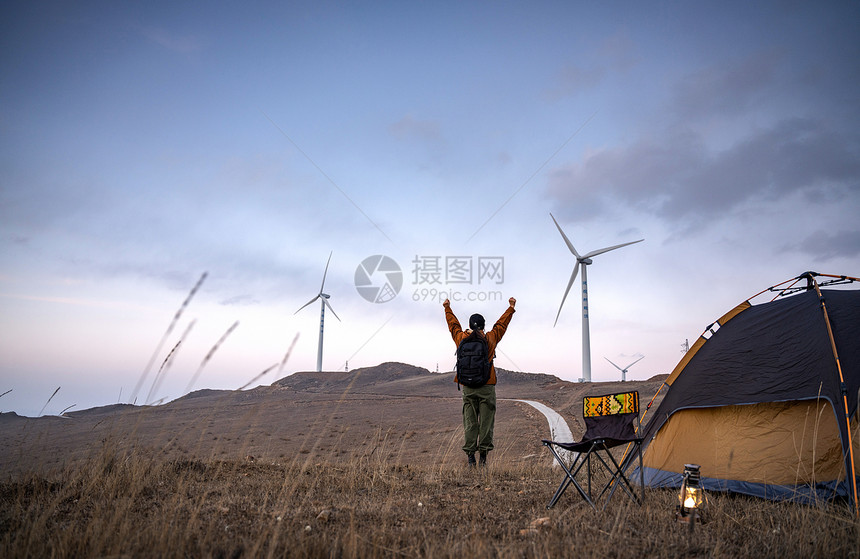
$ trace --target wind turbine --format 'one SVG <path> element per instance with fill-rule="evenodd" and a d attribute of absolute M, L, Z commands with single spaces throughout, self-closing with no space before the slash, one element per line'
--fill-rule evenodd
<path fill-rule="evenodd" d="M 626 374 L 630 367 L 645 357 L 643 355 L 630 364 L 623 368 L 620 367 L 610 360 L 608 358 L 604 357 L 611 364 L 617 368 L 622 374 L 622 382 L 626 382 Z"/>
<path fill-rule="evenodd" d="M 327 306 L 334 316 L 340 321 L 339 318 L 328 301 L 330 295 L 323 292 L 327 271 L 332 254 L 330 253 L 325 269 L 320 290 L 318 294 L 307 303 L 297 310 L 295 315 L 304 308 L 311 304 L 318 299 L 321 299 L 320 329 L 318 346 L 317 367 L 317 372 L 321 372 L 322 366 L 323 343 L 324 333 L 324 321 L 325 309 Z"/>
<path fill-rule="evenodd" d="M 582 256 L 578 253 L 553 216 L 550 214 L 555 224 L 572 254 L 576 257 L 576 263 L 563 297 L 554 325 L 556 325 L 563 305 L 581 266 L 582 270 L 581 284 L 582 288 L 582 366 L 583 376 L 579 381 L 584 382 L 591 382 L 591 367 L 589 321 L 587 282 L 587 266 L 593 264 L 592 257 L 620 248 L 643 241 L 642 239 L 592 251 Z"/>

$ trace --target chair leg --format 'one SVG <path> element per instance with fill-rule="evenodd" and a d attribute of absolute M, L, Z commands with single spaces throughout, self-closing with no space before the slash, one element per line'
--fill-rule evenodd
<path fill-rule="evenodd" d="M 558 488 L 549 502 L 546 507 L 547 509 L 551 509 L 557 502 L 562 495 L 566 490 L 570 482 L 570 478 L 565 477 L 562 481 Z"/>
<path fill-rule="evenodd" d="M 548 447 L 556 460 L 565 472 L 565 476 L 546 508 L 551 509 L 557 502 L 569 486 L 572 483 L 582 498 L 596 509 L 596 507 L 589 495 L 585 493 L 575 478 L 576 474 L 585 462 L 585 460 L 580 461 L 581 454 L 577 455 L 570 467 L 569 467 L 551 444 L 545 442 L 544 445 Z M 579 461 L 579 467 L 576 466 Z"/>
<path fill-rule="evenodd" d="M 550 445 L 546 445 L 554 455 L 555 459 L 565 472 L 565 476 L 554 494 L 546 508 L 549 509 L 553 507 L 566 490 L 571 481 L 571 477 L 570 472 L 564 461 L 555 449 Z"/>
<path fill-rule="evenodd" d="M 588 495 L 591 497 L 593 495 L 592 484 L 592 474 L 593 472 L 591 460 L 592 451 L 590 450 L 587 454 L 587 458 L 588 462 L 587 469 Z"/>
<path fill-rule="evenodd" d="M 609 457 L 615 467 L 615 474 L 613 474 L 613 478 L 619 480 L 621 486 L 630 497 L 638 504 L 642 504 L 635 492 L 635 490 L 629 481 L 618 463 L 611 454 L 607 451 Z"/>
<path fill-rule="evenodd" d="M 602 488 L 600 492 L 594 500 L 597 501 L 606 493 L 606 491 L 611 489 L 610 494 L 604 503 L 604 510 L 608 503 L 618 483 L 612 483 L 617 481 L 619 477 L 619 469 L 617 463 L 614 459 L 609 450 L 605 445 L 601 445 L 601 447 L 595 450 L 594 454 L 606 471 L 610 474 L 610 478 Z M 606 454 L 611 462 L 615 467 L 615 469 L 602 457 L 601 451 Z M 625 488 L 625 491 L 630 495 L 629 489 Z M 624 479 L 622 474 L 621 478 Z"/>
<path fill-rule="evenodd" d="M 623 468 L 614 457 L 603 440 L 595 440 L 587 451 L 578 453 L 569 466 L 551 442 L 546 440 L 543 444 L 549 448 L 555 459 L 564 471 L 565 476 L 561 482 L 546 508 L 551 509 L 558 501 L 572 483 L 580 496 L 596 510 L 596 502 L 609 492 L 603 506 L 604 510 L 619 485 L 636 504 L 643 505 L 645 497 L 643 461 L 641 449 L 641 444 L 637 444 L 634 452 L 638 453 L 640 472 L 640 494 L 638 494 L 624 473 L 634 459 L 632 453 L 627 455 L 623 461 Z M 598 464 L 592 464 L 592 453 L 603 467 L 610 474 L 610 478 L 595 497 L 592 480 L 595 469 L 599 469 Z M 587 486 L 587 492 L 575 478 L 583 468 L 586 468 Z M 606 453 L 606 459 L 602 456 L 601 452 Z"/>
<path fill-rule="evenodd" d="M 593 495 L 592 484 L 592 472 L 591 455 L 595 453 L 598 447 L 598 443 L 594 442 L 588 450 L 583 454 L 581 453 L 577 459 L 571 467 L 570 475 L 571 479 L 578 489 L 581 495 L 592 507 L 595 511 L 597 509 Z M 588 492 L 586 493 L 576 481 L 575 477 L 584 466 L 586 468 L 586 472 Z M 579 461 L 579 465 L 576 468 L 572 467 Z M 579 457 L 583 457 L 580 462 Z"/>
<path fill-rule="evenodd" d="M 639 455 L 640 473 L 640 485 L 641 497 L 637 496 L 634 488 L 625 475 L 624 472 L 634 457 L 632 453 L 619 465 L 611 454 L 608 449 L 603 449 L 615 467 L 614 472 L 605 461 L 601 460 L 607 468 L 612 476 L 607 484 L 601 492 L 598 498 L 611 486 L 611 489 L 604 505 L 608 504 L 617 488 L 620 485 L 632 500 L 638 504 L 644 504 L 645 493 L 644 490 L 644 476 L 642 468 L 642 462 L 641 445 L 637 443 L 635 452 Z"/>
<path fill-rule="evenodd" d="M 644 472 L 643 464 L 642 451 L 641 444 L 637 444 L 637 448 L 639 457 L 639 464 L 640 482 L 641 496 L 642 501 L 643 505 L 645 501 L 645 495 Z"/>

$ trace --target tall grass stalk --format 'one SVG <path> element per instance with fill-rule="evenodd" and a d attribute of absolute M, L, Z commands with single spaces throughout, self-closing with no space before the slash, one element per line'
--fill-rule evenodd
<path fill-rule="evenodd" d="M 41 417 L 48 405 L 51 401 L 54 398 L 61 388 L 59 385 L 52 394 L 47 400 L 43 407 L 40 411 L 37 417 Z"/>
<path fill-rule="evenodd" d="M 172 363 L 173 357 L 183 342 L 183 338 L 181 338 L 173 347 L 163 361 L 155 377 L 145 400 L 144 399 L 145 404 L 150 404 L 152 401 L 153 394 L 156 393 L 166 372 Z"/>
<path fill-rule="evenodd" d="M 278 371 L 279 375 L 283 372 L 285 366 L 299 338 L 299 333 L 297 332 L 294 337 L 287 351 L 281 361 Z"/>
<path fill-rule="evenodd" d="M 229 336 L 239 325 L 239 321 L 235 321 L 218 340 L 204 357 L 188 384 L 185 390 L 185 394 L 189 392 L 198 379 L 203 369 L 213 356 L 217 350 L 226 340 Z"/>
<path fill-rule="evenodd" d="M 208 274 L 204 272 L 175 313 L 165 332 L 157 345 L 155 350 L 140 377 L 130 397 L 130 402 L 136 402 L 136 398 L 159 354 L 160 354 L 164 344 L 169 337 L 177 323 L 206 278 Z"/>
<path fill-rule="evenodd" d="M 106 441 L 94 457 L 51 476 L 31 475 L 0 483 L 0 554 L 4 557 L 158 556 L 163 557 L 467 557 L 486 558 L 593 557 L 857 557 L 860 552 L 860 526 L 845 507 L 834 504 L 821 507 L 807 507 L 712 493 L 707 519 L 692 532 L 674 522 L 675 491 L 649 490 L 642 508 L 618 494 L 604 511 L 595 511 L 576 498 L 565 498 L 553 511 L 544 509 L 559 477 L 547 464 L 500 461 L 485 470 L 439 469 L 434 463 L 440 456 L 416 464 L 397 461 L 399 441 L 380 430 L 367 452 L 337 463 L 295 460 L 282 464 L 240 461 L 166 459 L 144 450 L 120 453 L 113 441 Z"/>

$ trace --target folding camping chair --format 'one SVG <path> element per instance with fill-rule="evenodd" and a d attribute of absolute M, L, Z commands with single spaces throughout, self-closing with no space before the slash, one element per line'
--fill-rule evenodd
<path fill-rule="evenodd" d="M 595 503 L 609 490 L 604 509 L 619 484 L 633 501 L 641 505 L 644 501 L 644 474 L 642 466 L 641 438 L 636 435 L 639 430 L 639 396 L 637 391 L 609 395 L 585 397 L 583 401 L 583 417 L 587 429 L 579 442 L 561 442 L 542 440 L 543 444 L 549 448 L 556 460 L 564 470 L 565 476 L 548 505 L 548 509 L 553 507 L 571 483 L 583 499 L 596 509 Z M 637 453 L 639 458 L 641 497 L 637 495 L 625 473 Z M 596 465 L 602 464 L 596 471 L 606 470 L 610 474 L 610 478 L 594 498 L 592 491 L 592 479 L 595 472 L 592 468 L 592 455 Z M 609 450 L 623 445 L 631 445 L 620 464 Z M 586 465 L 587 492 L 575 478 Z M 563 454 L 573 453 L 572 458 L 564 459 Z"/>

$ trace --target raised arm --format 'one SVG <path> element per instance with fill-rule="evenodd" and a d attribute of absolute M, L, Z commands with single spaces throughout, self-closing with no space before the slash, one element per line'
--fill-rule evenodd
<path fill-rule="evenodd" d="M 494 345 L 500 341 L 504 335 L 515 311 L 516 298 L 511 297 L 509 300 L 509 306 L 499 318 L 494 325 L 491 331 L 487 335 Z"/>
<path fill-rule="evenodd" d="M 450 302 L 447 298 L 443 303 L 443 309 L 444 307 L 446 321 L 453 340 L 458 345 L 463 336 L 463 331 L 458 319 L 454 314 L 450 307 Z"/>

